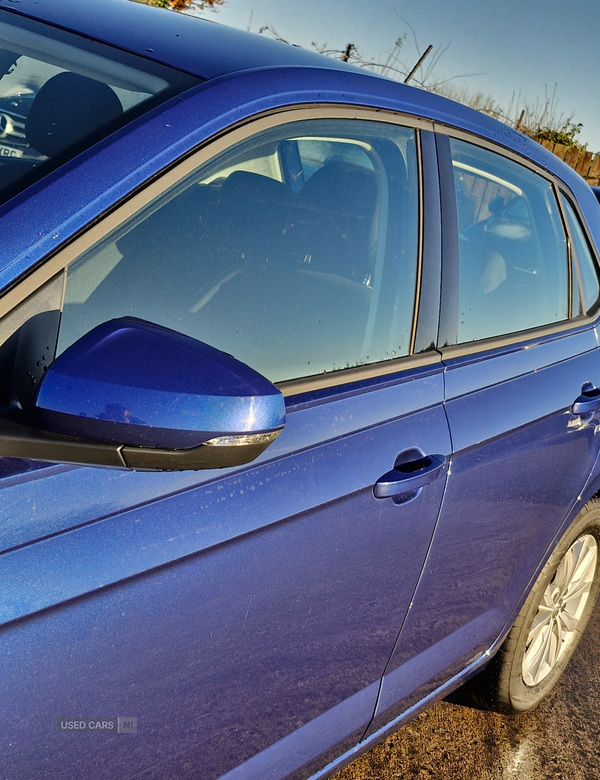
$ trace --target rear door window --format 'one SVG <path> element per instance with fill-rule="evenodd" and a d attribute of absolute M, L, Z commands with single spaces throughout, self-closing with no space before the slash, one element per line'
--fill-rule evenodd
<path fill-rule="evenodd" d="M 569 317 L 569 282 L 567 244 L 552 183 L 526 168 L 496 153 L 456 139 L 450 139 L 456 196 L 459 236 L 459 302 L 458 343 L 462 343 L 521 331 L 565 320 Z"/>

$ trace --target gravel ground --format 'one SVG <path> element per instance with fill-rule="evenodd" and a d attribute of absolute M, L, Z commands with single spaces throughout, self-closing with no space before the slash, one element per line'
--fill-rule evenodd
<path fill-rule="evenodd" d="M 548 698 L 535 711 L 511 718 L 440 702 L 335 776 L 334 780 L 424 780 L 431 778 L 454 780 L 600 780 L 600 603 L 568 668 Z"/>

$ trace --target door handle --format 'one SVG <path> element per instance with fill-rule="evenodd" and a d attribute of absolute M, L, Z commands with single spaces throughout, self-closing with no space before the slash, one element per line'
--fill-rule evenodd
<path fill-rule="evenodd" d="M 382 476 L 376 483 L 373 490 L 375 498 L 384 498 L 393 497 L 418 490 L 434 481 L 442 472 L 448 459 L 440 454 L 426 456 L 398 465 L 393 469 Z"/>
<path fill-rule="evenodd" d="M 576 416 L 590 413 L 596 411 L 600 406 L 600 390 L 592 385 L 589 390 L 587 389 L 576 399 L 571 408 L 572 414 Z M 587 383 L 586 384 L 591 385 L 591 383 Z"/>

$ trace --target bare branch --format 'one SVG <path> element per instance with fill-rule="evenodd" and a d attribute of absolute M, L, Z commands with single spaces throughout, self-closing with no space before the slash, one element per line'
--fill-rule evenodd
<path fill-rule="evenodd" d="M 419 56 L 421 52 L 420 49 L 414 28 L 396 11 L 394 12 L 398 17 L 410 30 L 412 34 L 415 47 Z"/>
<path fill-rule="evenodd" d="M 260 34 L 264 34 L 266 33 L 276 40 L 284 43 L 289 44 L 290 42 L 282 37 L 275 29 L 271 23 L 267 23 L 267 24 L 259 28 L 258 33 Z"/>
<path fill-rule="evenodd" d="M 415 31 L 409 23 L 396 12 L 396 14 L 411 31 L 415 47 L 420 58 L 411 75 L 410 68 L 401 56 L 406 39 L 406 33 L 397 38 L 392 48 L 378 60 L 374 58 L 364 59 L 355 43 L 349 42 L 342 48 L 331 48 L 326 44 L 311 43 L 312 48 L 322 54 L 366 68 L 378 74 L 404 80 L 409 76 L 414 84 L 423 89 L 445 96 L 504 122 L 533 137 L 559 137 L 577 145 L 575 137 L 580 131 L 580 125 L 573 123 L 573 114 L 566 118 L 557 112 L 556 84 L 550 95 L 546 86 L 543 101 L 538 99 L 533 103 L 528 102 L 521 94 L 513 95 L 507 107 L 500 106 L 493 97 L 474 92 L 464 86 L 455 86 L 456 79 L 466 79 L 487 74 L 483 73 L 458 74 L 441 78 L 435 72 L 442 57 L 449 49 L 451 42 L 434 50 L 427 66 L 423 68 L 423 60 Z M 289 43 L 268 23 L 258 31 L 267 34 L 278 40 Z"/>

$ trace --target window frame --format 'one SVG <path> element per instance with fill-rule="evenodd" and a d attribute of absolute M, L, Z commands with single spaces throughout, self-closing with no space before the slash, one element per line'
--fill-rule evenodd
<path fill-rule="evenodd" d="M 442 233 L 443 237 L 442 256 L 442 285 L 440 323 L 436 344 L 444 359 L 475 354 L 497 348 L 507 347 L 543 337 L 586 329 L 593 326 L 600 310 L 600 295 L 588 314 L 573 316 L 573 279 L 574 273 L 571 246 L 572 239 L 559 195 L 560 192 L 566 197 L 573 208 L 586 237 L 599 280 L 600 262 L 598 252 L 576 198 L 566 184 L 542 167 L 512 151 L 480 137 L 458 129 L 434 123 L 436 139 L 442 209 Z M 465 343 L 457 344 L 458 304 L 458 233 L 457 206 L 449 138 L 460 140 L 499 155 L 524 167 L 543 178 L 551 185 L 567 244 L 568 318 L 557 322 Z"/>
<path fill-rule="evenodd" d="M 587 224 L 581 213 L 577 200 L 564 185 L 555 183 L 555 195 L 559 208 L 567 241 L 570 273 L 572 278 L 572 290 L 571 305 L 575 299 L 575 291 L 574 280 L 577 279 L 579 297 L 582 297 L 581 280 L 581 269 L 574 246 L 574 240 L 561 196 L 565 198 L 569 204 L 582 231 L 593 262 L 596 278 L 600 288 L 600 266 L 594 242 L 591 237 Z M 593 319 L 600 309 L 600 291 L 594 303 L 590 308 L 590 314 L 578 315 Z M 585 303 L 581 299 L 582 308 Z"/>
<path fill-rule="evenodd" d="M 420 315 L 420 302 L 426 300 L 428 312 L 439 310 L 439 259 L 436 255 L 440 242 L 423 234 L 425 221 L 434 232 L 434 219 L 425 217 L 425 211 L 435 203 L 437 183 L 425 182 L 423 174 L 424 156 L 429 157 L 427 165 L 430 171 L 437 166 L 431 158 L 431 143 L 426 144 L 428 150 L 424 154 L 421 131 L 432 137 L 433 123 L 418 117 L 375 109 L 335 104 L 316 106 L 303 105 L 283 108 L 254 116 L 230 127 L 225 131 L 190 150 L 159 176 L 139 186 L 108 213 L 100 217 L 66 246 L 49 256 L 13 284 L 0 299 L 0 320 L 50 280 L 62 274 L 61 313 L 64 303 L 67 267 L 82 254 L 153 200 L 178 184 L 201 165 L 255 134 L 290 122 L 323 119 L 350 119 L 402 126 L 415 130 L 418 197 L 417 258 L 414 305 L 408 355 L 359 367 L 344 369 L 326 374 L 284 381 L 276 383 L 285 397 L 302 395 L 325 390 L 327 394 L 352 391 L 352 385 L 371 385 L 373 380 L 420 367 L 439 363 L 440 357 L 434 348 L 438 322 Z M 431 267 L 432 273 L 424 273 L 424 264 Z"/>

